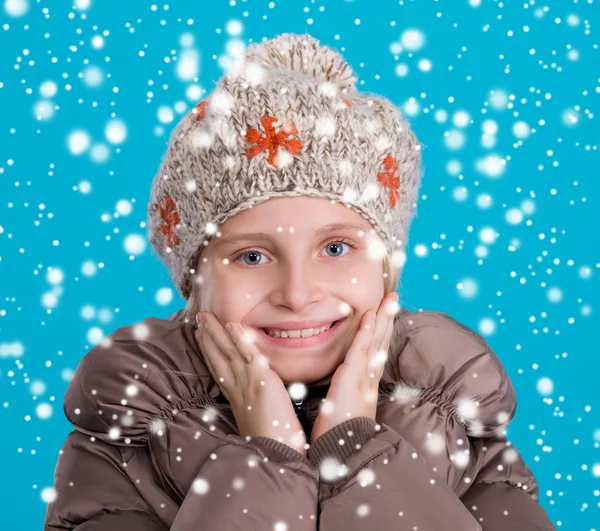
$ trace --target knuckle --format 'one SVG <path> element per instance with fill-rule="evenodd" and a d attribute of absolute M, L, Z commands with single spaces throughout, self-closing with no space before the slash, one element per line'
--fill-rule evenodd
<path fill-rule="evenodd" d="M 387 336 L 387 332 L 384 330 L 378 335 L 374 338 L 374 342 L 376 345 L 380 345 L 386 340 Z"/>
<path fill-rule="evenodd" d="M 237 353 L 234 348 L 227 347 L 223 349 L 224 356 L 225 355 L 230 363 L 231 362 L 232 362 L 235 357 L 236 357 Z"/>
<path fill-rule="evenodd" d="M 228 334 L 228 338 L 232 345 L 233 345 L 237 348 L 238 348 L 239 342 L 239 338 L 232 336 Z"/>

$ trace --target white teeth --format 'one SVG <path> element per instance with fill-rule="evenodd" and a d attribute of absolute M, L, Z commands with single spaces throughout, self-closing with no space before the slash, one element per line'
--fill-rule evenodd
<path fill-rule="evenodd" d="M 266 333 L 270 336 L 274 337 L 289 338 L 312 337 L 313 335 L 317 335 L 329 329 L 334 323 L 333 322 L 329 324 L 324 326 L 317 329 L 293 330 L 284 331 L 276 330 L 270 330 L 266 329 Z"/>

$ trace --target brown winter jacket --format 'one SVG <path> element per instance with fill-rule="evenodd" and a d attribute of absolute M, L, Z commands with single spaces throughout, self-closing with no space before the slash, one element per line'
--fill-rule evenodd
<path fill-rule="evenodd" d="M 149 318 L 136 325 L 119 328 L 109 336 L 110 344 L 98 343 L 81 361 L 65 395 L 64 412 L 76 429 L 68 435 L 57 460 L 54 486 L 57 498 L 48 505 L 44 530 L 113 531 L 343 531 L 375 529 L 434 531 L 556 531 L 538 500 L 538 484 L 517 450 L 506 441 L 504 430 L 516 412 L 515 391 L 498 358 L 479 335 L 442 312 L 412 312 L 402 309 L 396 321 L 402 344 L 394 356 L 403 383 L 397 386 L 387 367 L 382 379 L 377 421 L 364 417 L 343 422 L 318 438 L 304 456 L 274 439 L 259 437 L 247 441 L 239 436 L 230 407 L 204 364 L 194 333 L 195 324 L 184 322 L 182 310 L 165 320 Z M 307 430 L 307 440 L 332 376 L 309 385 L 309 393 L 296 412 Z M 326 481 L 319 474 L 321 462 L 329 457 L 340 463 L 338 479 Z"/>

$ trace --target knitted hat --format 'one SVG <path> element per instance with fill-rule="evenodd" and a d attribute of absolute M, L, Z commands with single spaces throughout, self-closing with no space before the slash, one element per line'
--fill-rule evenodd
<path fill-rule="evenodd" d="M 416 211 L 417 195 L 421 180 L 421 146 L 398 108 L 382 96 L 362 94 L 356 90 L 354 73 L 341 56 L 309 35 L 283 34 L 271 40 L 250 45 L 232 69 L 219 80 L 214 90 L 178 123 L 170 138 L 169 145 L 153 183 L 149 205 L 148 236 L 153 247 L 170 271 L 181 296 L 187 300 L 191 292 L 196 263 L 204 247 L 227 219 L 269 198 L 305 195 L 336 200 L 351 208 L 370 222 L 385 245 L 385 249 L 396 267 L 403 266 L 409 226 Z"/>

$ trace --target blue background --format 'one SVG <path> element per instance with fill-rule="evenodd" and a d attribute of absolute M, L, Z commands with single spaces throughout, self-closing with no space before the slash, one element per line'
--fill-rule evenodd
<path fill-rule="evenodd" d="M 3 529 L 41 530 L 58 451 L 71 428 L 61 408 L 68 382 L 79 361 L 101 336 L 150 316 L 165 318 L 184 305 L 163 265 L 135 235 L 145 240 L 145 218 L 151 183 L 175 124 L 215 83 L 240 47 L 285 32 L 306 33 L 341 52 L 359 77 L 358 90 L 379 93 L 403 108 L 423 146 L 425 174 L 402 281 L 402 305 L 411 309 L 441 310 L 482 334 L 505 365 L 517 391 L 519 406 L 507 434 L 538 478 L 541 502 L 558 528 L 572 530 L 600 529 L 600 402 L 597 391 L 600 366 L 597 334 L 598 268 L 598 161 L 600 77 L 597 31 L 600 19 L 597 2 L 484 2 L 475 7 L 466 0 L 275 2 L 174 2 L 167 5 L 141 1 L 91 0 L 90 5 L 31 0 L 25 13 L 17 17 L 20 3 L 2 6 L 0 29 L 0 348 L 0 453 L 3 457 L 2 512 Z M 198 79 L 183 79 L 177 72 L 177 58 L 193 49 L 200 55 Z M 476 161 L 494 154 L 507 161 L 501 176 L 489 176 Z M 68 145 L 71 133 L 86 130 L 91 145 L 77 155 Z M 126 125 L 125 138 L 106 137 L 105 127 L 114 118 Z M 401 36 L 414 28 L 425 38 L 417 50 Z M 89 67 L 101 68 L 101 85 L 90 84 Z M 525 139 L 512 130 L 522 120 L 532 130 Z M 490 133 L 497 127 L 494 145 L 486 147 L 482 126 Z M 242 24 L 239 36 L 226 29 L 232 19 Z M 482 238 L 480 230 L 490 228 L 497 236 L 494 242 Z M 490 194 L 492 206 L 480 207 L 479 194 Z M 106 33 L 102 47 L 94 47 L 94 37 Z M 418 68 L 424 58 L 431 62 L 431 71 Z M 173 110 L 172 122 L 163 118 L 166 107 Z M 396 69 L 402 62 L 409 70 L 403 77 Z M 463 134 L 461 146 L 446 142 Z"/>

